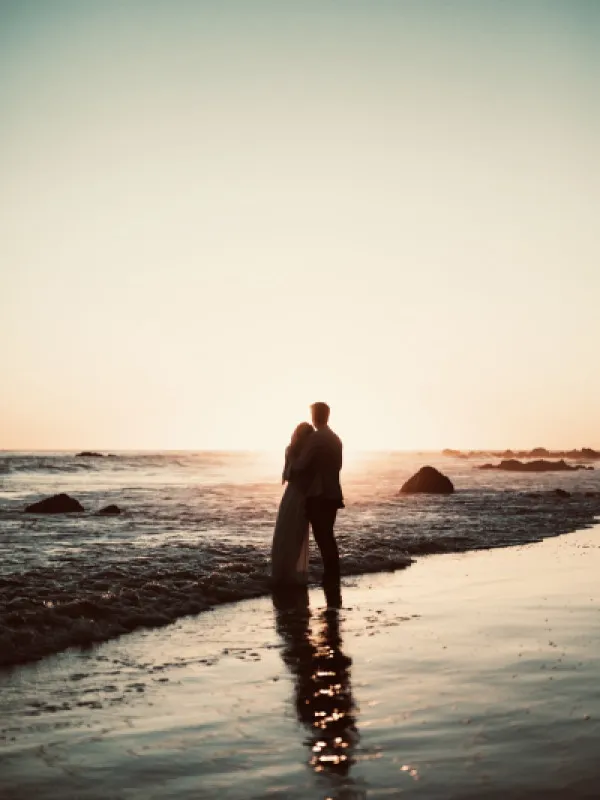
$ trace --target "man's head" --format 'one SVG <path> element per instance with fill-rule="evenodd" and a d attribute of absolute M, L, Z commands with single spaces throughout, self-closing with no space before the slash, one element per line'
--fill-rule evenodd
<path fill-rule="evenodd" d="M 313 425 L 318 429 L 325 427 L 328 423 L 330 412 L 329 406 L 323 402 L 317 402 L 310 405 Z"/>

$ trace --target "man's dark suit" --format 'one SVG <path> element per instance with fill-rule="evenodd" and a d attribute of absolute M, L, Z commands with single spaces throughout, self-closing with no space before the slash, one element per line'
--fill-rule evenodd
<path fill-rule="evenodd" d="M 340 438 L 326 425 L 317 430 L 309 437 L 304 450 L 292 467 L 292 472 L 300 474 L 306 480 L 307 490 L 306 511 L 316 541 L 322 556 L 324 570 L 323 583 L 328 603 L 334 605 L 339 605 L 341 601 L 339 555 L 334 533 L 334 526 L 338 508 L 344 508 L 343 497 L 339 478 L 342 465 L 342 444 Z"/>

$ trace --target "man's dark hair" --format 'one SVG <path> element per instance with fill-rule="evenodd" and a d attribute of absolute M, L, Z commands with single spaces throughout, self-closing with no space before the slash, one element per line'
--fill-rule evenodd
<path fill-rule="evenodd" d="M 326 403 L 322 402 L 316 402 L 311 405 L 311 409 L 314 423 L 318 425 L 326 425 L 328 421 L 330 413 L 330 407 Z"/>

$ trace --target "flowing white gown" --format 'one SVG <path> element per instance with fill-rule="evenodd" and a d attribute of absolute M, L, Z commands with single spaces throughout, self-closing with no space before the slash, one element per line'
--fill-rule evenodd
<path fill-rule="evenodd" d="M 306 497 L 298 482 L 290 476 L 290 462 L 287 458 L 283 476 L 287 484 L 280 503 L 276 521 L 272 545 L 272 578 L 275 583 L 286 586 L 301 585 L 306 585 L 308 580 L 309 526 L 305 507 Z"/>

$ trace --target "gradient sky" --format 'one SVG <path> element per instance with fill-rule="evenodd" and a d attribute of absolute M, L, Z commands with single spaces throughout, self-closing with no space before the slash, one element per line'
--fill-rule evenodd
<path fill-rule="evenodd" d="M 283 446 L 313 400 L 327 400 L 333 406 L 332 425 L 352 448 L 412 448 L 600 445 L 599 301 L 600 297 L 600 4 L 595 0 L 337 1 L 65 0 L 0 0 L 0 448 L 238 448 Z"/>

